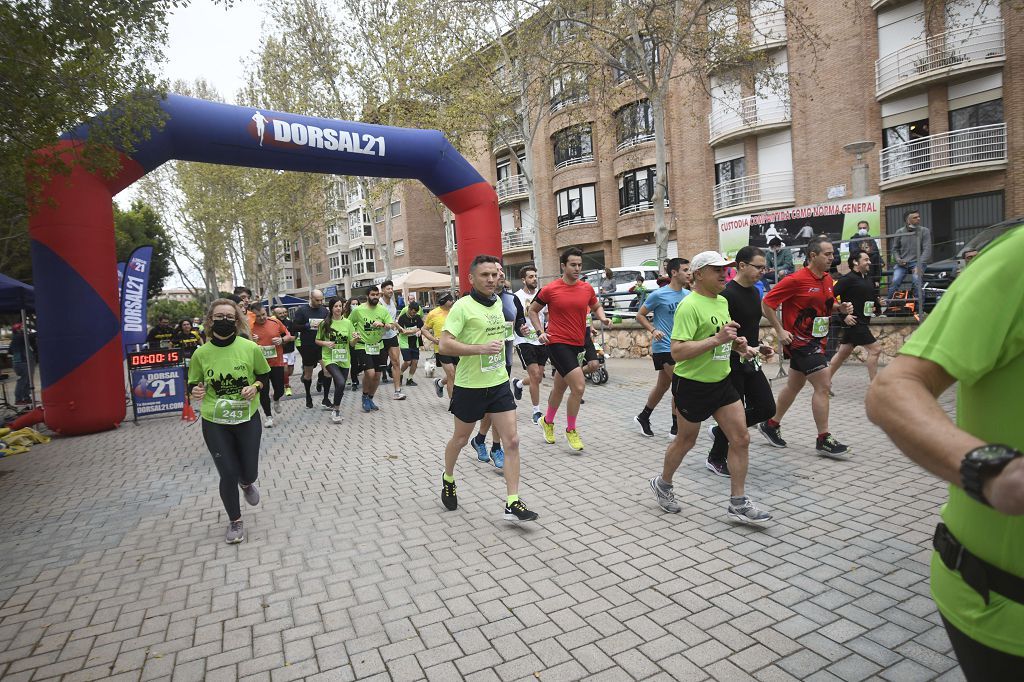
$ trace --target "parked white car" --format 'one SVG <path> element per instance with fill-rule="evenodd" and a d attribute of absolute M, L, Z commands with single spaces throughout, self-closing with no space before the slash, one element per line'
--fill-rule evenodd
<path fill-rule="evenodd" d="M 615 296 L 602 296 L 600 289 L 601 281 L 604 276 L 604 270 L 596 270 L 584 273 L 583 279 L 593 286 L 606 311 L 625 317 L 635 316 L 635 310 L 630 311 L 630 304 L 635 297 L 628 292 L 636 283 L 636 277 L 642 274 L 644 278 L 644 286 L 649 293 L 657 288 L 658 268 L 650 266 L 625 266 L 611 268 L 616 286 Z"/>

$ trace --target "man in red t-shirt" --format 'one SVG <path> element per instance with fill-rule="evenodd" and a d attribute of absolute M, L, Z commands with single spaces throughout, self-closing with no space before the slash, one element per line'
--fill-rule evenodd
<path fill-rule="evenodd" d="M 250 311 L 255 316 L 251 325 L 251 340 L 259 346 L 270 367 L 270 382 L 262 387 L 260 395 L 260 402 L 265 415 L 264 427 L 271 429 L 274 425 L 271 409 L 270 384 L 274 385 L 273 412 L 280 414 L 280 399 L 284 392 L 284 362 L 283 346 L 294 339 L 282 322 L 268 315 L 265 307 L 258 301 L 250 304 Z"/>
<path fill-rule="evenodd" d="M 775 330 L 784 347 L 784 356 L 790 360 L 790 371 L 787 383 L 778 396 L 776 412 L 773 418 L 759 425 L 759 429 L 774 447 L 786 447 L 787 443 L 781 436 L 780 422 L 805 384 L 810 381 L 814 391 L 811 402 L 813 416 L 818 434 L 815 448 L 824 455 L 838 457 L 847 453 L 848 448 L 829 433 L 829 391 L 831 383 L 828 361 L 824 352 L 834 300 L 832 279 L 829 273 L 835 250 L 828 236 L 821 235 L 811 239 L 807 246 L 808 266 L 781 280 L 762 300 L 762 312 Z M 851 303 L 841 303 L 841 309 L 847 313 L 853 312 Z M 781 323 L 776 313 L 778 306 L 782 306 L 783 316 Z"/>
<path fill-rule="evenodd" d="M 547 306 L 547 326 L 545 332 L 539 335 L 538 340 L 547 346 L 549 358 L 556 372 L 553 387 L 549 395 L 547 415 L 539 421 L 544 431 L 545 441 L 551 445 L 555 442 L 553 422 L 567 386 L 571 392 L 567 405 L 566 438 L 573 451 L 580 452 L 584 447 L 576 428 L 576 421 L 585 388 L 585 378 L 582 368 L 586 355 L 585 341 L 589 330 L 587 315 L 592 312 L 595 318 L 606 325 L 611 325 L 591 285 L 580 279 L 583 261 L 581 249 L 571 247 L 560 255 L 562 277 L 544 286 L 535 296 L 530 306 L 529 315 L 534 329 L 545 329 L 541 322 L 540 313 Z"/>

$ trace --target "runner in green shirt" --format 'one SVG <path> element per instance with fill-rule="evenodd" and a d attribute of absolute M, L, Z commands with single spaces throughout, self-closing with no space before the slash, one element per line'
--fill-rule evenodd
<path fill-rule="evenodd" d="M 931 558 L 931 590 L 967 680 L 1019 680 L 1024 672 L 1024 421 L 1018 396 L 1024 383 L 1024 288 L 1020 284 L 1020 257 L 1024 252 L 1024 225 L 1017 225 L 989 244 L 954 281 L 938 306 L 871 385 L 867 399 L 868 414 L 911 459 L 949 483 L 949 501 L 941 508 L 942 521 L 933 541 L 936 551 Z M 955 425 L 935 399 L 958 381 Z"/>
<path fill-rule="evenodd" d="M 500 261 L 495 256 L 479 255 L 472 262 L 469 275 L 473 290 L 454 304 L 445 321 L 440 340 L 440 351 L 443 355 L 462 357 L 456 368 L 454 387 L 450 408 L 455 418 L 453 434 L 445 449 L 445 470 L 442 483 L 441 501 L 448 510 L 456 510 L 457 502 L 454 469 L 460 452 L 467 444 L 477 421 L 488 415 L 505 449 L 504 475 L 507 488 L 507 498 L 503 519 L 517 522 L 537 520 L 538 514 L 529 510 L 518 494 L 520 466 L 519 441 L 515 416 L 516 405 L 505 364 L 506 324 L 500 299 L 495 295 Z"/>
<path fill-rule="evenodd" d="M 372 285 L 367 294 L 367 302 L 353 309 L 349 318 L 359 336 L 353 357 L 362 369 L 364 378 L 362 382 L 363 388 L 362 408 L 364 412 L 376 411 L 380 408 L 374 403 L 373 399 L 385 370 L 388 356 L 383 343 L 383 336 L 386 328 L 395 323 L 386 307 L 380 303 L 380 289 Z"/>
<path fill-rule="evenodd" d="M 345 300 L 333 296 L 328 302 L 328 309 L 332 317 L 319 325 L 315 342 L 322 348 L 322 364 L 333 380 L 334 388 L 334 397 L 332 405 L 332 423 L 341 424 L 340 406 L 351 365 L 352 344 L 358 337 L 352 323 L 348 317 L 349 311 Z M 325 402 L 327 397 L 325 392 Z"/>
<path fill-rule="evenodd" d="M 771 519 L 771 515 L 757 508 L 744 491 L 748 462 L 749 435 L 741 398 L 730 378 L 730 353 L 734 350 L 742 356 L 753 357 L 757 351 L 748 347 L 744 338 L 738 336 L 739 324 L 731 319 L 727 300 L 720 295 L 725 287 L 725 268 L 736 264 L 713 250 L 697 254 L 692 261 L 693 290 L 676 307 L 671 338 L 671 354 L 676 363 L 672 385 L 675 406 L 682 417 L 677 434 L 665 453 L 662 475 L 648 481 L 658 503 L 666 512 L 677 513 L 682 510 L 674 496 L 672 479 L 683 459 L 696 442 L 701 423 L 712 415 L 729 440 L 728 465 L 730 473 L 730 497 L 727 509 L 730 516 L 744 523 L 762 524 Z"/>
<path fill-rule="evenodd" d="M 249 505 L 259 504 L 259 492 L 254 482 L 258 477 L 259 451 L 262 428 L 255 399 L 270 377 L 270 368 L 259 346 L 244 336 L 250 332 L 246 317 L 241 307 L 228 299 L 216 299 L 206 313 L 206 327 L 210 333 L 209 342 L 197 348 L 192 357 L 188 373 L 189 391 L 193 399 L 201 400 L 202 432 L 220 476 L 220 495 L 230 522 L 224 539 L 232 545 L 245 539 L 239 500 L 239 485 Z"/>

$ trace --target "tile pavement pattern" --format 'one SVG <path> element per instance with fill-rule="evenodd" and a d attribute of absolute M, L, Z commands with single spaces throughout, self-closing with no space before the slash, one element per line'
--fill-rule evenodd
<path fill-rule="evenodd" d="M 655 505 L 646 480 L 659 472 L 670 420 L 665 403 L 655 411 L 656 438 L 644 440 L 631 425 L 654 376 L 648 361 L 616 360 L 607 386 L 589 387 L 579 426 L 588 446 L 584 456 L 572 456 L 562 441 L 549 447 L 521 409 L 525 500 L 542 514 L 542 523 L 521 528 L 501 522 L 504 488 L 499 474 L 464 451 L 458 470 L 460 509 L 448 514 L 438 502 L 441 456 L 451 419 L 428 385 L 409 389 L 409 401 L 394 404 L 383 390 L 380 413 L 357 413 L 358 396 L 346 394 L 343 426 L 330 425 L 327 412 L 305 410 L 297 397 L 286 404 L 278 427 L 263 433 L 260 507 L 243 507 L 249 540 L 234 547 L 223 543 L 226 520 L 217 492 L 216 474 L 197 425 L 186 427 L 176 418 L 152 419 L 103 434 L 60 440 L 0 463 L 0 679 L 287 680 L 570 680 L 864 680 L 962 680 L 927 589 L 928 547 L 945 487 L 906 460 L 864 416 L 865 369 L 850 364 L 837 376 L 832 430 L 857 449 L 851 462 L 835 462 L 815 456 L 807 393 L 800 397 L 783 427 L 790 449 L 772 449 L 754 434 L 749 493 L 777 516 L 767 531 L 734 524 L 725 514 L 727 483 L 704 469 L 705 433 L 675 479 L 684 512 L 666 515 Z M 952 411 L 952 393 L 942 403 Z"/>

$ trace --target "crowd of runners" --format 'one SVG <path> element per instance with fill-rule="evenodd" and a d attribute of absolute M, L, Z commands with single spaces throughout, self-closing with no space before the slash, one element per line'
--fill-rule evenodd
<path fill-rule="evenodd" d="M 426 316 L 417 301 L 401 302 L 391 281 L 370 288 L 364 299 L 327 298 L 315 289 L 307 304 L 291 311 L 267 308 L 242 287 L 235 298 L 215 300 L 199 325 L 208 339 L 192 351 L 188 377 L 190 395 L 200 401 L 204 435 L 221 477 L 220 492 L 229 518 L 228 543 L 244 539 L 238 489 L 249 504 L 256 504 L 261 429 L 274 427 L 282 398 L 292 394 L 291 378 L 299 367 L 305 408 L 328 410 L 333 424 L 343 424 L 341 405 L 346 389 L 359 392 L 362 412 L 378 412 L 383 396 L 403 402 L 406 388 L 416 386 L 422 347 L 434 346 L 434 393 L 447 401 L 455 424 L 445 449 L 440 498 L 446 510 L 458 509 L 455 463 L 468 443 L 479 460 L 502 470 L 507 485 L 503 518 L 519 522 L 539 519 L 519 495 L 520 468 L 517 404 L 527 396 L 531 418 L 549 445 L 563 438 L 573 454 L 586 451 L 578 423 L 588 374 L 597 367 L 594 331 L 613 325 L 593 287 L 582 278 L 583 253 L 573 247 L 560 254 L 560 277 L 540 287 L 536 269 L 529 265 L 517 273 L 523 288 L 510 292 L 499 258 L 487 255 L 475 257 L 469 273 L 470 291 L 459 298 L 444 293 Z M 849 450 L 829 432 L 830 378 L 856 344 L 874 348 L 867 326 L 876 300 L 872 289 L 852 280 L 835 287 L 829 272 L 835 249 L 826 236 L 809 241 L 807 266 L 784 279 L 763 298 L 758 286 L 767 265 L 762 249 L 746 246 L 731 260 L 714 251 L 665 261 L 664 284 L 646 296 L 636 319 L 650 334 L 655 377 L 647 402 L 632 421 L 644 437 L 655 436 L 654 411 L 671 389 L 671 437 L 660 475 L 650 479 L 649 485 L 660 508 L 676 514 L 682 507 L 673 492 L 673 477 L 706 421 L 712 443 L 705 466 L 716 475 L 730 478 L 726 513 L 742 523 L 764 524 L 772 518 L 746 495 L 750 427 L 755 427 L 773 447 L 787 447 L 780 423 L 806 382 L 813 388 L 812 414 L 817 430 L 816 450 L 825 457 L 844 458 Z M 770 322 L 789 362 L 789 378 L 776 399 L 760 365 L 776 351 L 758 338 L 762 315 Z M 841 351 L 829 364 L 824 351 L 833 313 L 849 327 Z M 861 277 L 861 253 L 850 256 L 851 276 Z M 549 363 L 553 377 L 543 405 L 542 386 Z M 516 355 L 523 372 L 512 371 Z"/>

